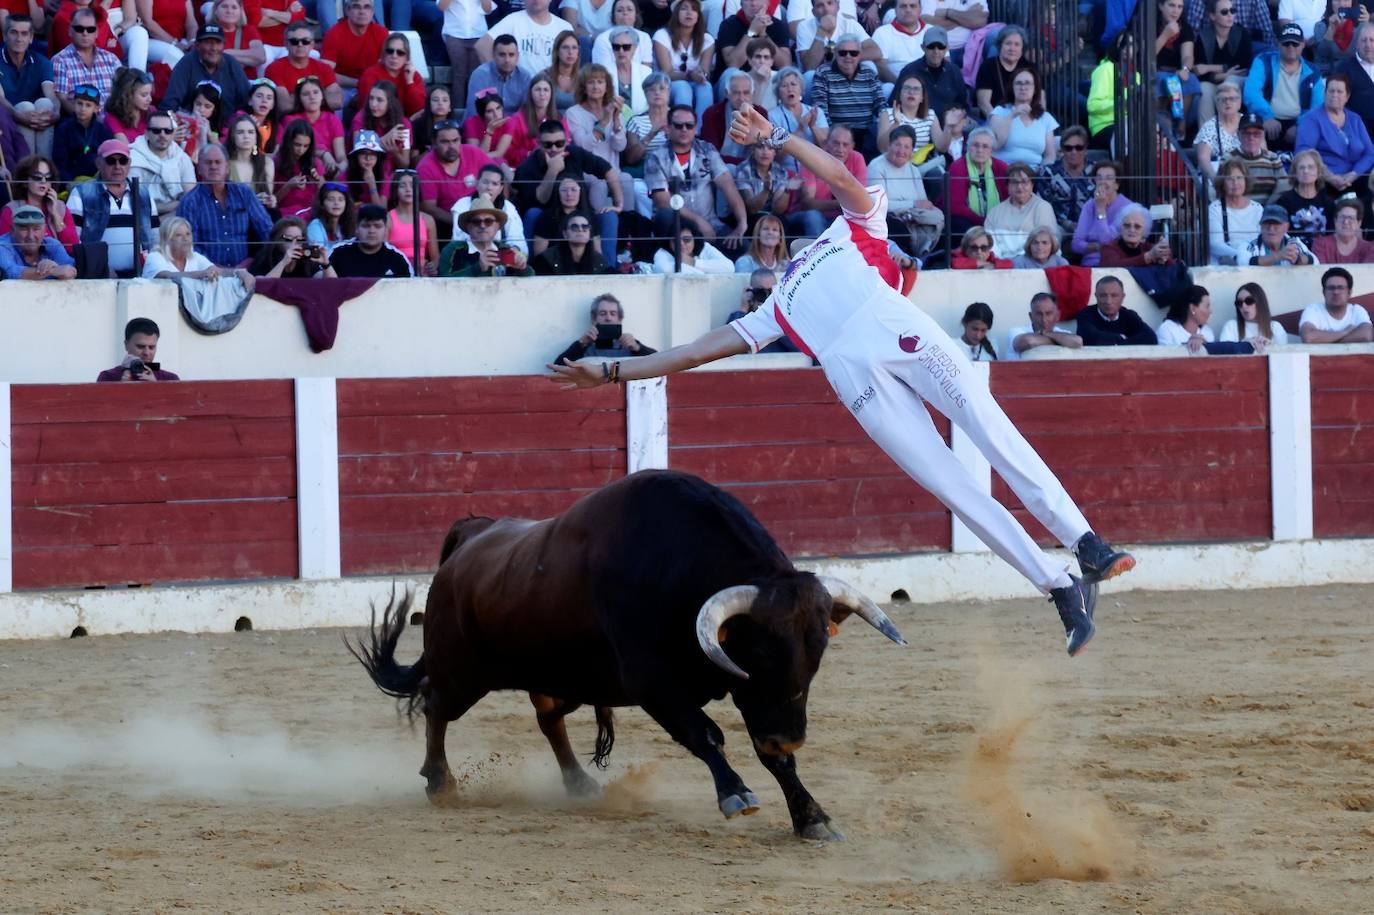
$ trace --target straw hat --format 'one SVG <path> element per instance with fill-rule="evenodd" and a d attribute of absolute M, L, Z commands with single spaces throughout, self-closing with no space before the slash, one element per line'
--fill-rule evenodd
<path fill-rule="evenodd" d="M 499 227 L 505 227 L 508 218 L 504 210 L 496 207 L 492 198 L 486 195 L 479 195 L 474 197 L 470 209 L 458 216 L 458 226 L 465 231 L 469 231 L 469 223 L 472 218 L 480 214 L 490 215 L 496 218 Z"/>

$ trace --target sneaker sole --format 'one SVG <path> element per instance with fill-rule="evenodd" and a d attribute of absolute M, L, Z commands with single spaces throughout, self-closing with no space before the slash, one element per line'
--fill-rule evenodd
<path fill-rule="evenodd" d="M 1081 577 L 1084 584 L 1094 584 L 1114 578 L 1133 570 L 1136 565 L 1136 559 L 1129 554 L 1124 554 L 1116 559 L 1104 572 L 1098 575 L 1086 573 Z"/>
<path fill-rule="evenodd" d="M 1083 654 L 1091 643 L 1093 638 L 1095 637 L 1095 626 L 1093 632 L 1089 635 L 1088 639 L 1079 646 L 1077 650 L 1068 654 L 1072 658 L 1077 658 Z"/>

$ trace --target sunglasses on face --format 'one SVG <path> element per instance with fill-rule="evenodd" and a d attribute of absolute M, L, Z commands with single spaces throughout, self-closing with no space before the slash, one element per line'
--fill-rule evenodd
<path fill-rule="evenodd" d="M 987 251 L 991 250 L 991 245 L 987 243 L 976 243 L 970 245 L 969 248 L 972 251 Z"/>
<path fill-rule="evenodd" d="M 121 155 L 112 155 L 104 158 L 105 163 L 109 165 L 127 165 L 130 161 L 129 157 Z"/>
<path fill-rule="evenodd" d="M 469 221 L 471 225 L 482 227 L 486 227 L 495 226 L 498 222 L 496 218 L 487 216 L 488 217 L 474 217 Z"/>
<path fill-rule="evenodd" d="M 835 51 L 837 57 L 857 57 L 860 55 L 860 51 L 856 49 L 844 49 Z"/>
<path fill-rule="evenodd" d="M 1063 151 L 1068 152 L 1082 152 L 1086 150 L 1086 145 L 1080 144 L 1070 144 L 1062 147 Z"/>
<path fill-rule="evenodd" d="M 145 133 L 161 135 L 169 135 L 174 133 L 174 129 L 170 127 L 165 127 L 161 128 L 155 127 L 147 127 Z"/>
<path fill-rule="evenodd" d="M 314 42 L 313 38 L 307 37 L 302 38 L 293 38 L 287 39 L 287 44 L 298 47 L 312 45 Z"/>
<path fill-rule="evenodd" d="M 407 56 L 408 52 L 404 48 L 396 47 L 389 47 L 384 50 L 384 54 L 398 56 Z"/>
<path fill-rule="evenodd" d="M 1220 16 L 1229 16 L 1233 14 L 1233 11 L 1230 7 L 1225 9 L 1217 9 L 1216 14 Z"/>
<path fill-rule="evenodd" d="M 280 240 L 287 243 L 299 243 L 305 240 L 305 236 L 297 234 L 282 236 Z"/>
<path fill-rule="evenodd" d="M 590 225 L 585 223 L 577 223 L 573 224 L 569 224 L 566 228 L 570 231 L 587 231 L 590 229 Z"/>
<path fill-rule="evenodd" d="M 32 173 L 29 180 L 36 182 L 51 182 L 53 179 L 53 174 L 46 172 L 41 173 Z"/>
<path fill-rule="evenodd" d="M 566 145 L 567 140 L 554 140 L 552 141 L 541 141 L 541 146 L 546 150 L 563 149 Z"/>
<path fill-rule="evenodd" d="M 675 129 L 695 129 L 695 122 L 674 122 L 670 125 Z"/>
<path fill-rule="evenodd" d="M 634 48 L 634 44 L 617 44 L 612 45 L 613 50 L 618 51 L 629 51 Z"/>
<path fill-rule="evenodd" d="M 94 26 L 87 26 L 71 25 L 69 31 L 80 34 L 92 34 L 98 32 L 98 27 Z"/>
<path fill-rule="evenodd" d="M 1241 305 L 1257 305 L 1256 300 L 1251 296 L 1247 295 L 1242 297 L 1237 297 L 1236 304 Z"/>
<path fill-rule="evenodd" d="M 928 50 L 940 50 L 942 51 L 947 49 L 947 46 L 944 44 L 936 43 L 926 44 L 925 47 Z"/>
<path fill-rule="evenodd" d="M 757 301 L 764 301 L 771 293 L 773 289 L 766 287 L 750 287 L 749 290 L 753 298 Z"/>

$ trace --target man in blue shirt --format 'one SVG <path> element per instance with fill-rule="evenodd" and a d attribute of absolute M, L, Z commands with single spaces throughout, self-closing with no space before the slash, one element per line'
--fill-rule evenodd
<path fill-rule="evenodd" d="M 189 220 L 195 249 L 219 266 L 235 267 L 249 258 L 249 229 L 261 243 L 270 238 L 272 219 L 247 184 L 228 181 L 227 157 L 222 147 L 211 143 L 201 151 L 199 162 L 199 183 L 182 197 L 176 209 L 176 215 Z"/>
<path fill-rule="evenodd" d="M 63 280 L 75 279 L 77 273 L 74 260 L 57 240 L 46 235 L 46 217 L 37 207 L 26 205 L 15 209 L 11 233 L 0 236 L 0 268 L 6 279 L 42 280 L 46 279 Z"/>
<path fill-rule="evenodd" d="M 24 138 L 33 152 L 40 155 L 51 156 L 53 129 L 60 112 L 51 62 L 48 57 L 31 50 L 35 27 L 29 16 L 11 15 L 5 24 L 4 53 L 0 55 L 0 104 L 11 112 Z"/>

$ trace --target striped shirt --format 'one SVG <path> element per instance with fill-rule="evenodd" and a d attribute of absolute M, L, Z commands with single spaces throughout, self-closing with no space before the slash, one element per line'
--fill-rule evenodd
<path fill-rule="evenodd" d="M 883 103 L 881 83 L 876 70 L 860 65 L 852 79 L 845 76 L 837 70 L 832 62 L 827 62 L 816 70 L 811 92 L 814 104 L 825 112 L 830 124 L 845 126 L 855 130 L 868 130 Z"/>

